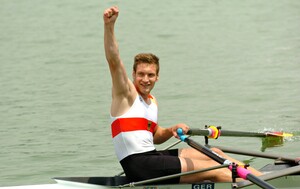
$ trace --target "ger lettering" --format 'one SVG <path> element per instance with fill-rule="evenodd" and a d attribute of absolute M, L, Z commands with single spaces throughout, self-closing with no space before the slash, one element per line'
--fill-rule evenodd
<path fill-rule="evenodd" d="M 205 184 L 197 184 L 193 185 L 193 188 L 191 189 L 214 189 L 214 184 L 212 183 L 209 183 Z"/>

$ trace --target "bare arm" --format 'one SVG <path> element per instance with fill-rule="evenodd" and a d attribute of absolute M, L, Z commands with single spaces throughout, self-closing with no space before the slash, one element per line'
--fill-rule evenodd
<path fill-rule="evenodd" d="M 182 131 L 186 134 L 189 129 L 189 128 L 186 124 L 180 123 L 174 126 L 169 128 L 165 128 L 158 126 L 156 128 L 154 134 L 154 142 L 155 144 L 159 144 L 163 143 L 168 140 L 173 136 L 177 138 L 179 138 L 177 134 L 177 129 L 180 128 L 184 130 Z"/>
<path fill-rule="evenodd" d="M 124 65 L 120 58 L 118 46 L 115 36 L 115 30 L 114 32 L 115 23 L 119 14 L 119 11 L 117 7 L 112 7 L 105 10 L 103 14 L 104 26 L 104 45 L 106 58 L 108 63 L 112 79 L 112 95 L 113 101 L 112 99 L 111 114 L 114 116 L 120 115 L 124 113 L 132 104 L 137 93 L 132 82 L 128 78 Z"/>

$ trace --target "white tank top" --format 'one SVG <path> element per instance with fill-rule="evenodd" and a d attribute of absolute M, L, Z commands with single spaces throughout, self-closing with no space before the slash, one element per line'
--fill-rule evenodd
<path fill-rule="evenodd" d="M 153 133 L 155 128 L 157 124 L 157 120 L 158 110 L 157 105 L 154 99 L 150 94 L 149 98 L 151 99 L 151 104 L 149 105 L 145 102 L 141 96 L 137 95 L 136 99 L 130 109 L 124 114 L 120 116 L 116 117 L 111 117 L 111 128 L 113 141 L 117 157 L 119 161 L 132 154 L 140 153 L 145 152 L 151 151 L 155 149 L 153 142 Z"/>

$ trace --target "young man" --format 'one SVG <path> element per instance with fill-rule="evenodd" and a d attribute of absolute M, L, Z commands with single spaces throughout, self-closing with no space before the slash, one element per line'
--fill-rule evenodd
<path fill-rule="evenodd" d="M 159 58 L 150 53 L 142 53 L 135 56 L 132 75 L 133 81 L 129 79 L 122 61 L 119 54 L 117 42 L 114 33 L 115 23 L 119 14 L 119 9 L 116 7 L 112 7 L 105 10 L 103 14 L 104 26 L 104 40 L 105 52 L 109 67 L 112 79 L 112 102 L 110 111 L 112 120 L 111 126 L 113 141 L 117 156 L 124 170 L 126 175 L 130 181 L 137 181 L 184 172 L 201 169 L 218 165 L 218 163 L 209 158 L 205 155 L 191 148 L 180 149 L 160 151 L 156 151 L 154 144 L 159 144 L 165 142 L 173 136 L 178 137 L 176 132 L 178 128 L 182 128 L 185 134 L 189 128 L 186 124 L 181 123 L 168 128 L 163 128 L 157 124 L 157 105 L 156 100 L 150 93 L 159 78 Z M 221 181 L 231 181 L 231 173 L 227 168 L 221 169 L 176 178 L 165 181 L 165 183 L 187 183 L 198 182 L 202 180 Z M 219 150 L 214 149 L 218 154 L 236 163 L 242 163 L 232 159 Z M 259 175 L 260 173 L 254 170 L 254 174 Z"/>

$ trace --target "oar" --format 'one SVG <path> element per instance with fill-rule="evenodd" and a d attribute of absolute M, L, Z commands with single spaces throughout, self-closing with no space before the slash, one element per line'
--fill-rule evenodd
<path fill-rule="evenodd" d="M 222 157 L 208 148 L 196 142 L 191 139 L 187 138 L 187 136 L 183 134 L 182 128 L 177 130 L 180 140 L 185 142 L 190 146 L 195 149 L 203 153 L 212 159 L 221 164 L 226 164 L 230 170 L 232 170 L 234 166 L 233 167 L 234 164 L 230 161 Z M 238 176 L 244 179 L 250 180 L 250 181 L 264 189 L 275 189 L 273 186 L 257 177 L 254 175 L 248 170 L 243 167 L 239 166 L 235 168 L 236 169 Z"/>
<path fill-rule="evenodd" d="M 270 154 L 259 152 L 255 152 L 247 150 L 235 149 L 230 148 L 222 146 L 213 146 L 213 147 L 217 148 L 223 151 L 224 152 L 236 154 L 241 155 L 246 155 L 256 157 L 266 158 L 271 159 L 283 161 L 293 164 L 299 164 L 300 166 L 300 158 L 295 158 L 287 157 L 279 155 Z M 212 147 L 212 146 L 208 146 L 208 147 Z"/>
<path fill-rule="evenodd" d="M 210 126 L 206 129 L 201 129 L 193 128 L 195 129 L 190 129 L 187 134 L 190 135 L 196 135 L 207 136 L 212 138 L 216 138 L 220 136 L 229 136 L 248 137 L 266 137 L 270 136 L 275 137 L 283 137 L 281 138 L 288 137 L 292 137 L 293 135 L 292 133 L 288 133 L 275 131 L 257 132 L 236 131 L 230 130 L 226 130 L 220 129 L 214 126 Z"/>

